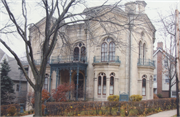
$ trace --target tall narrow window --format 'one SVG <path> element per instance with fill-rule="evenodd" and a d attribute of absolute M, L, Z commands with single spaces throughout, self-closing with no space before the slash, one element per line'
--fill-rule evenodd
<path fill-rule="evenodd" d="M 110 95 L 113 95 L 114 93 L 114 77 L 112 75 L 110 78 Z"/>
<path fill-rule="evenodd" d="M 140 40 L 139 45 L 139 60 L 141 57 L 141 44 L 142 44 Z"/>
<path fill-rule="evenodd" d="M 114 42 L 111 42 L 109 45 L 109 60 L 111 61 L 115 61 L 115 46 Z"/>
<path fill-rule="evenodd" d="M 98 95 L 101 95 L 101 76 L 99 76 L 98 79 Z"/>
<path fill-rule="evenodd" d="M 79 60 L 79 48 L 77 46 L 74 50 L 74 60 L 77 61 Z"/>
<path fill-rule="evenodd" d="M 83 47 L 81 49 L 81 61 L 85 62 L 86 58 L 85 59 L 86 55 L 86 49 L 87 48 Z"/>
<path fill-rule="evenodd" d="M 48 74 L 46 74 L 45 77 L 44 85 L 44 89 L 48 91 Z"/>
<path fill-rule="evenodd" d="M 146 94 L 146 79 L 144 77 L 142 80 L 142 95 L 145 96 Z"/>
<path fill-rule="evenodd" d="M 107 61 L 107 56 L 108 58 L 107 53 L 107 43 L 104 42 L 102 45 L 101 50 L 101 61 Z"/>
<path fill-rule="evenodd" d="M 146 46 L 144 42 L 143 47 L 143 65 L 145 62 L 145 58 L 146 50 Z"/>
<path fill-rule="evenodd" d="M 106 76 L 103 76 L 103 95 L 106 95 Z"/>

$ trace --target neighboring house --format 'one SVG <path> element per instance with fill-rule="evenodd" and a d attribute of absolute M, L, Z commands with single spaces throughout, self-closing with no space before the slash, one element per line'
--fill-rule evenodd
<path fill-rule="evenodd" d="M 173 57 L 168 54 L 168 53 L 163 50 L 163 42 L 158 42 L 157 45 L 157 50 L 154 51 L 153 57 L 155 62 L 154 79 L 154 85 L 153 83 L 154 93 L 157 94 L 161 94 L 162 96 L 163 97 L 167 97 L 165 98 L 169 97 L 169 71 L 168 73 L 169 61 L 170 63 L 169 58 L 172 57 L 174 59 Z M 173 85 L 171 89 L 171 97 L 176 97 L 176 85 Z M 175 69 L 174 69 L 175 67 L 173 63 L 172 70 L 171 74 L 173 75 Z M 175 82 L 175 77 L 174 77 L 171 84 L 174 84 Z"/>
<path fill-rule="evenodd" d="M 26 100 L 27 88 L 27 81 L 22 73 L 22 71 L 20 70 L 18 65 L 17 64 L 16 60 L 13 58 L 8 56 L 4 51 L 0 49 L 0 63 L 2 63 L 5 58 L 7 60 L 11 70 L 8 75 L 12 80 L 14 84 L 14 86 L 13 86 L 16 98 L 14 100 L 15 103 L 19 103 L 23 104 L 21 103 L 25 104 Z M 24 106 L 25 108 L 25 105 Z"/>
<path fill-rule="evenodd" d="M 131 95 L 136 94 L 142 95 L 144 100 L 153 99 L 153 76 L 154 72 L 153 51 L 153 44 L 155 41 L 155 29 L 148 17 L 144 12 L 146 4 L 144 1 L 139 1 L 135 2 L 130 2 L 125 4 L 126 6 L 125 11 L 117 7 L 103 17 L 109 17 L 113 16 L 115 20 L 116 19 L 123 24 L 128 24 L 129 20 L 129 16 L 128 13 L 133 11 L 128 10 L 128 7 L 139 8 L 142 9 L 135 9 L 134 15 L 140 17 L 138 18 L 142 20 L 134 21 L 135 25 L 132 30 L 131 38 L 129 37 L 130 31 L 121 27 L 116 26 L 108 23 L 102 27 L 103 24 L 93 21 L 78 24 L 70 25 L 65 26 L 63 29 L 58 30 L 69 36 L 68 38 L 69 46 L 63 45 L 60 36 L 56 44 L 55 48 L 53 51 L 47 66 L 45 80 L 44 85 L 44 89 L 48 90 L 51 94 L 51 90 L 56 88 L 60 84 L 66 83 L 71 81 L 75 83 L 75 86 L 78 86 L 78 90 L 75 89 L 75 93 L 71 93 L 68 97 L 68 99 L 73 100 L 83 100 L 83 99 L 99 101 L 106 101 L 109 95 L 118 95 L 123 92 L 128 93 Z M 37 67 L 39 70 L 41 60 L 42 46 L 44 30 L 42 30 L 45 25 L 45 18 L 29 28 L 29 35 L 31 42 L 33 53 Z M 90 13 L 94 10 L 103 10 L 98 13 L 102 13 L 104 9 L 109 9 L 113 7 L 109 5 L 101 7 L 95 7 L 85 10 L 91 10 L 89 14 L 85 15 L 94 15 Z M 34 81 L 33 75 L 31 70 L 29 67 L 29 77 Z M 28 92 L 32 92 L 33 90 L 29 84 L 28 88 Z M 41 31 L 42 35 L 38 35 L 39 31 Z M 130 44 L 129 38 L 132 42 Z M 103 29 L 106 28 L 106 31 Z M 86 24 L 88 24 L 88 28 Z"/>

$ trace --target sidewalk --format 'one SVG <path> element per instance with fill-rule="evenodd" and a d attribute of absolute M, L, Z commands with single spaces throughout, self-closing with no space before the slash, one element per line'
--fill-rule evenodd
<path fill-rule="evenodd" d="M 164 111 L 158 113 L 147 116 L 148 117 L 171 117 L 177 114 L 177 109 L 172 110 Z"/>
<path fill-rule="evenodd" d="M 177 109 L 172 110 L 164 111 L 158 113 L 147 116 L 145 117 L 171 117 L 177 114 Z M 33 114 L 29 115 L 23 116 L 21 117 L 33 117 Z M 99 117 L 101 116 L 97 116 L 95 117 Z M 104 117 L 104 116 L 103 115 L 103 117 Z"/>

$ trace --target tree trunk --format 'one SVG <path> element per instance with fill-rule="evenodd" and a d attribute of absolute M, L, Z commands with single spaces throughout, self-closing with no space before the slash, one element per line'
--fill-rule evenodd
<path fill-rule="evenodd" d="M 40 116 L 42 116 L 42 105 L 41 107 L 42 103 L 41 101 L 42 93 L 42 87 L 41 89 L 38 85 L 35 89 L 35 109 L 34 107 L 35 113 L 35 117 Z"/>
<path fill-rule="evenodd" d="M 171 78 L 169 81 L 169 98 L 171 98 Z"/>

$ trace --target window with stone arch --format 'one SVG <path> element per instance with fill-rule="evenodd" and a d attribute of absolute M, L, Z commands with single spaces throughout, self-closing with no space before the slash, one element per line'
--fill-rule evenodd
<path fill-rule="evenodd" d="M 115 44 L 112 38 L 108 37 L 109 38 L 104 39 L 102 44 L 101 47 L 101 61 L 104 62 L 111 61 L 115 61 Z"/>
<path fill-rule="evenodd" d="M 98 74 L 98 95 L 102 95 L 100 94 L 106 95 L 106 74 L 102 72 Z"/>
<path fill-rule="evenodd" d="M 112 72 L 110 75 L 110 90 L 109 94 L 112 95 L 114 94 L 114 81 L 115 73 Z"/>
<path fill-rule="evenodd" d="M 145 75 L 143 75 L 142 78 L 142 95 L 145 96 L 146 96 L 146 80 L 147 76 Z"/>
<path fill-rule="evenodd" d="M 139 60 L 141 57 L 141 50 L 142 42 L 140 40 L 139 45 Z"/>
<path fill-rule="evenodd" d="M 75 44 L 73 54 L 73 60 L 76 61 L 80 61 L 85 62 L 86 58 L 86 48 L 84 43 L 80 42 L 79 42 Z"/>
<path fill-rule="evenodd" d="M 143 64 L 145 62 L 146 52 L 146 44 L 144 42 L 143 47 Z"/>
<path fill-rule="evenodd" d="M 48 79 L 49 75 L 47 74 L 45 74 L 45 78 L 43 88 L 44 89 L 48 91 Z"/>

